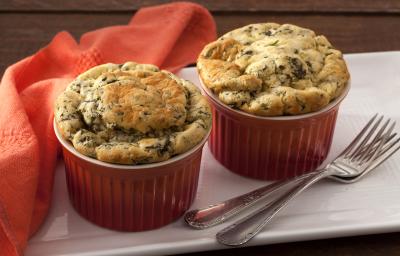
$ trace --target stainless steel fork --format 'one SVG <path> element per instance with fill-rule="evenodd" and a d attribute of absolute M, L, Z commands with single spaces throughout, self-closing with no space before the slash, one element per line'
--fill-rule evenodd
<path fill-rule="evenodd" d="M 304 175 L 293 178 L 272 183 L 249 192 L 212 205 L 206 206 L 206 207 L 189 211 L 185 215 L 185 220 L 189 226 L 198 229 L 205 229 L 219 224 L 240 213 L 246 209 L 251 207 L 256 203 L 262 200 L 270 199 L 277 192 L 290 186 L 293 186 L 313 174 L 312 172 Z M 329 176 L 329 178 L 345 183 L 352 183 L 364 176 L 369 171 L 367 171 L 356 177 L 358 178 L 352 177 Z M 397 133 L 393 133 L 387 140 L 385 147 L 389 147 L 392 142 L 400 139 L 396 137 Z M 371 126 L 373 121 L 377 118 L 376 114 L 367 124 L 365 129 Z"/>
<path fill-rule="evenodd" d="M 222 230 L 216 236 L 218 241 L 226 245 L 236 246 L 241 245 L 247 242 L 262 230 L 262 228 L 270 222 L 274 216 L 299 194 L 311 185 L 324 178 L 329 177 L 335 177 L 338 179 L 343 179 L 349 183 L 357 181 L 366 174 L 384 161 L 400 148 L 396 134 L 392 134 L 395 124 L 388 120 L 379 128 L 383 119 L 383 115 L 379 118 L 375 115 L 344 151 L 331 163 L 327 165 L 324 169 L 313 173 L 304 179 L 297 185 L 289 191 L 274 201 L 257 211 L 244 218 Z"/>

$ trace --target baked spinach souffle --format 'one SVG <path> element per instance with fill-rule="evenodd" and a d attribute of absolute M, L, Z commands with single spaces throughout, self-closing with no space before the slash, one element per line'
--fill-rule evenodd
<path fill-rule="evenodd" d="M 57 99 L 55 105 L 55 119 L 57 127 L 63 138 L 71 142 L 76 150 L 85 155 L 105 162 L 123 164 L 140 164 L 158 162 L 166 160 L 189 150 L 202 141 L 209 131 L 211 126 L 211 111 L 206 99 L 202 96 L 198 88 L 190 82 L 180 78 L 173 74 L 149 64 L 140 64 L 133 62 L 127 62 L 121 65 L 109 63 L 94 67 L 78 76 Z"/>

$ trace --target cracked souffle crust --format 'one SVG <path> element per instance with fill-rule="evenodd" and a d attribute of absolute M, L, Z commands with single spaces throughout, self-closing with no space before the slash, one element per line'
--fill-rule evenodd
<path fill-rule="evenodd" d="M 249 25 L 232 31 L 206 46 L 201 53 L 197 62 L 197 69 L 204 84 L 218 96 L 219 100 L 233 108 L 238 109 L 256 115 L 265 116 L 298 115 L 320 110 L 342 93 L 350 77 L 341 52 L 335 49 L 324 36 L 317 35 L 311 30 L 288 24 L 281 25 L 273 23 L 262 23 Z"/>
<path fill-rule="evenodd" d="M 56 100 L 55 109 L 55 118 L 58 129 L 64 138 L 70 141 L 78 152 L 105 162 L 125 164 L 133 164 L 159 162 L 187 151 L 199 143 L 207 134 L 211 125 L 211 112 L 208 104 L 197 87 L 188 81 L 181 79 L 168 71 L 160 70 L 155 66 L 147 64 L 138 64 L 131 61 L 120 65 L 114 64 L 106 64 L 95 67 L 78 76 Z"/>

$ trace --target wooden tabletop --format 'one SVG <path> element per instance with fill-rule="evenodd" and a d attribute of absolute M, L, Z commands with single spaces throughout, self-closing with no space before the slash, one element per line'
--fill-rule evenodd
<path fill-rule="evenodd" d="M 217 24 L 219 35 L 233 29 L 250 23 L 265 22 L 291 23 L 310 28 L 320 34 L 326 35 L 333 45 L 345 53 L 400 50 L 400 0 L 383 0 L 379 1 L 371 0 L 309 0 L 295 1 L 283 0 L 279 1 L 267 0 L 218 0 L 200 0 L 195 1 L 207 7 L 213 14 Z M 13 0 L 9 1 L 0 1 L 0 29 L 2 37 L 0 41 L 0 74 L 2 74 L 7 66 L 25 57 L 34 53 L 40 48 L 46 45 L 56 33 L 62 30 L 67 30 L 77 38 L 85 32 L 106 26 L 126 24 L 137 9 L 143 6 L 155 5 L 167 1 L 155 0 L 134 1 L 130 0 L 100 1 L 96 0 L 65 1 L 58 0 Z M 385 234 L 302 242 L 253 247 L 189 254 L 193 256 L 212 255 L 320 255 L 361 255 L 365 256 L 382 255 L 400 255 L 400 233 Z"/>

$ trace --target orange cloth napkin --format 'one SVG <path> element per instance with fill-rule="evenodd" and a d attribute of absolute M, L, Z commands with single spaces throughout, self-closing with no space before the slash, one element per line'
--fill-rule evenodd
<path fill-rule="evenodd" d="M 22 255 L 28 239 L 40 226 L 48 211 L 51 198 L 54 172 L 59 146 L 53 131 L 53 105 L 56 97 L 75 76 L 93 66 L 107 62 L 122 63 L 129 60 L 145 63 L 151 63 L 172 71 L 194 62 L 204 45 L 216 38 L 215 23 L 207 10 L 197 4 L 182 2 L 141 9 L 137 12 L 128 25 L 108 27 L 83 34 L 78 45 L 68 32 L 61 32 L 56 35 L 50 44 L 33 55 L 9 67 L 4 74 L 0 86 L 0 249 L 1 255 Z"/>

